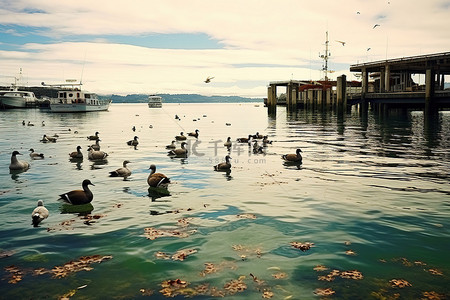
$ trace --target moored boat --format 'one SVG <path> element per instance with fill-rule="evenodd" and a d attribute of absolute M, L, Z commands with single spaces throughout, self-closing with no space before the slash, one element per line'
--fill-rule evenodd
<path fill-rule="evenodd" d="M 20 91 L 16 86 L 10 90 L 4 90 L 0 91 L 0 108 L 22 108 L 35 107 L 37 103 L 37 99 L 34 93 L 29 91 Z"/>
<path fill-rule="evenodd" d="M 148 100 L 148 104 L 149 108 L 161 108 L 162 106 L 162 97 L 160 96 L 154 95 L 150 95 Z"/>
<path fill-rule="evenodd" d="M 74 83 L 75 84 L 70 84 L 54 85 L 62 87 L 58 92 L 58 97 L 50 100 L 50 108 L 52 112 L 81 112 L 104 111 L 108 110 L 111 103 L 111 99 L 99 99 L 97 95 L 94 93 L 83 91 L 81 89 L 81 83 L 78 84 Z"/>

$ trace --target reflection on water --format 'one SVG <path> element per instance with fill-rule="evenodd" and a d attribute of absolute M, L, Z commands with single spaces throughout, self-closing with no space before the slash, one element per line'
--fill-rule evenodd
<path fill-rule="evenodd" d="M 161 284 L 169 284 L 171 295 L 208 299 L 218 296 L 234 299 L 259 299 L 273 295 L 273 299 L 312 299 L 329 288 L 337 299 L 395 298 L 418 299 L 433 295 L 450 296 L 447 280 L 450 266 L 447 254 L 450 247 L 449 160 L 450 113 L 442 112 L 429 119 L 420 112 L 394 111 L 362 115 L 357 112 L 341 115 L 332 112 L 296 111 L 287 113 L 284 107 L 278 107 L 276 114 L 267 115 L 267 108 L 246 104 L 165 104 L 162 109 L 150 109 L 144 104 L 113 104 L 108 112 L 81 114 L 57 114 L 36 110 L 0 111 L 0 165 L 4 167 L 0 175 L 0 213 L 4 216 L 0 222 L 0 290 L 4 299 L 35 298 L 37 294 L 47 298 L 61 297 L 73 289 L 79 298 L 136 298 L 152 294 L 152 298 L 163 299 Z M 94 199 L 89 207 L 61 206 L 58 195 L 79 185 L 85 178 L 95 182 Z M 103 152 L 108 152 L 108 161 L 70 160 L 68 155 L 80 144 L 87 159 L 87 137 L 97 130 L 101 134 Z M 46 154 L 45 160 L 31 161 L 31 169 L 21 173 L 8 173 L 11 152 L 30 148 Z M 62 278 L 45 271 L 91 255 L 111 255 L 113 259 L 85 266 L 84 271 L 70 273 Z M 180 131 L 193 132 L 196 128 L 201 134 L 197 139 L 188 137 L 189 156 L 180 158 L 169 157 L 165 148 Z M 253 147 L 235 142 L 236 138 L 256 133 L 268 134 L 273 143 L 263 149 L 264 153 L 254 153 Z M 168 190 L 152 190 L 147 184 L 150 163 L 172 180 Z M 43 199 L 51 215 L 37 228 L 30 228 L 31 214 L 38 199 Z M 133 162 L 132 175 L 125 181 L 109 177 L 110 166 L 120 166 L 125 159 Z M 283 162 L 281 155 L 294 152 L 302 148 L 303 164 Z M 227 155 L 232 156 L 230 172 L 215 172 L 213 167 Z M 59 134 L 58 143 L 39 143 L 43 135 Z M 135 134 L 139 136 L 139 146 L 133 149 L 124 142 Z M 37 124 L 45 120 L 46 126 L 21 126 L 22 119 Z M 404 288 L 394 287 L 403 279 L 412 285 Z M 223 146 L 229 135 L 234 144 L 228 149 Z M 182 284 L 185 280 L 187 287 L 177 290 L 174 283 Z M 161 236 L 149 236 L 150 227 Z M 298 245 L 311 245 L 309 250 Z"/>

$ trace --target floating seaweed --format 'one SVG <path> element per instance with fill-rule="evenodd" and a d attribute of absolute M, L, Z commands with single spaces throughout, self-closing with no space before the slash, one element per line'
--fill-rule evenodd
<path fill-rule="evenodd" d="M 13 284 L 15 284 L 21 281 L 23 277 L 24 274 L 23 273 L 19 268 L 13 265 L 5 267 L 5 272 L 6 270 L 9 274 L 9 278 L 8 283 Z"/>
<path fill-rule="evenodd" d="M 239 292 L 242 292 L 246 290 L 247 289 L 247 285 L 243 281 L 244 278 L 245 280 L 245 276 L 242 276 L 237 279 L 238 280 L 234 279 L 228 282 L 224 285 L 224 289 L 226 290 L 229 295 L 233 295 Z"/>
<path fill-rule="evenodd" d="M 315 243 L 307 242 L 304 243 L 300 242 L 291 242 L 290 245 L 297 249 L 298 249 L 304 252 L 310 249 L 314 244 Z"/>
<path fill-rule="evenodd" d="M 324 271 L 329 269 L 323 265 L 317 265 L 317 266 L 312 269 L 318 272 Z"/>
<path fill-rule="evenodd" d="M 255 248 L 253 248 L 247 247 L 239 244 L 237 245 L 232 245 L 232 249 L 237 252 L 242 260 L 246 260 L 248 255 L 251 255 L 256 254 L 256 255 L 259 259 L 262 255 L 262 252 L 260 248 L 259 247 Z"/>
<path fill-rule="evenodd" d="M 437 269 L 433 269 L 429 268 L 431 269 L 425 270 L 426 271 L 433 275 L 442 276 L 443 274 L 443 272 Z"/>
<path fill-rule="evenodd" d="M 240 219 L 256 219 L 257 217 L 256 215 L 249 213 L 246 213 L 242 214 L 238 214 L 236 217 Z"/>
<path fill-rule="evenodd" d="M 329 274 L 323 276 L 319 276 L 317 280 L 326 281 L 333 281 L 336 277 L 340 277 L 346 279 L 360 280 L 364 278 L 361 272 L 356 270 L 346 271 L 341 271 L 334 269 L 336 270 L 332 270 Z"/>
<path fill-rule="evenodd" d="M 160 293 L 167 297 L 174 297 L 180 295 L 194 295 L 196 294 L 195 290 L 188 288 L 189 284 L 189 282 L 180 279 L 176 279 L 174 280 L 167 280 L 162 282 L 161 284 L 162 290 L 161 288 Z"/>
<path fill-rule="evenodd" d="M 356 252 L 350 249 L 350 250 L 345 251 L 346 256 L 347 255 L 356 256 L 357 255 Z"/>
<path fill-rule="evenodd" d="M 68 276 L 69 274 L 81 271 L 89 271 L 93 269 L 90 265 L 94 263 L 100 263 L 106 260 L 112 259 L 112 256 L 108 255 L 107 256 L 95 255 L 90 256 L 85 256 L 81 257 L 77 260 L 68 262 L 61 266 L 56 266 L 52 269 L 53 277 L 58 278 L 63 278 Z"/>
<path fill-rule="evenodd" d="M 13 250 L 4 250 L 0 251 L 0 258 L 4 258 L 9 257 L 15 254 L 15 251 Z"/>
<path fill-rule="evenodd" d="M 288 277 L 287 273 L 283 272 L 279 272 L 272 274 L 272 277 L 275 279 L 284 279 Z"/>
<path fill-rule="evenodd" d="M 177 225 L 183 227 L 188 227 L 190 225 L 190 221 L 194 218 L 182 218 L 178 220 L 177 221 Z"/>
<path fill-rule="evenodd" d="M 169 260 L 169 259 L 182 261 L 188 257 L 186 256 L 188 256 L 197 252 L 197 250 L 193 249 L 184 249 L 178 251 L 174 254 L 173 255 L 169 255 L 163 252 L 159 252 L 155 253 L 155 255 L 158 259 L 162 259 Z"/>
<path fill-rule="evenodd" d="M 229 268 L 236 271 L 237 267 L 234 262 L 230 262 L 226 261 L 227 262 L 223 262 L 217 265 L 218 264 L 209 263 L 209 262 L 204 264 L 205 266 L 204 270 L 199 274 L 203 277 L 207 275 L 215 273 L 220 271 L 224 268 Z"/>
<path fill-rule="evenodd" d="M 446 299 L 446 296 L 438 293 L 434 291 L 430 291 L 432 292 L 423 292 L 423 294 L 422 294 L 424 298 L 422 299 L 435 300 L 441 300 Z"/>

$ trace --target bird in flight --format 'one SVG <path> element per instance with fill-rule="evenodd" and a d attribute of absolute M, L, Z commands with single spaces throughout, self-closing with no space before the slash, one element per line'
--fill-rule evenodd
<path fill-rule="evenodd" d="M 360 14 L 360 12 L 358 11 L 355 13 Z"/>
<path fill-rule="evenodd" d="M 343 45 L 344 47 L 346 42 L 337 40 L 335 41 L 338 42 L 342 44 L 342 47 Z"/>
<path fill-rule="evenodd" d="M 379 26 L 381 26 L 379 24 L 375 24 L 373 27 L 373 29 L 374 29 Z"/>
<path fill-rule="evenodd" d="M 371 50 L 370 46 L 368 49 L 367 47 L 367 51 Z"/>
<path fill-rule="evenodd" d="M 207 83 L 209 83 L 213 78 L 214 80 L 214 77 L 208 76 L 204 82 Z"/>

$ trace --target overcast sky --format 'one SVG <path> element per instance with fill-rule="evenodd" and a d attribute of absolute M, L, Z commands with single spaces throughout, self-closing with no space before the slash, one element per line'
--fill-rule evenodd
<path fill-rule="evenodd" d="M 11 84 L 21 68 L 25 85 L 39 85 L 43 81 L 50 84 L 62 83 L 67 79 L 82 79 L 85 89 L 102 94 L 161 93 L 197 93 L 205 95 L 232 95 L 254 97 L 266 97 L 269 81 L 296 79 L 301 80 L 310 79 L 317 80 L 323 78 L 321 54 L 325 54 L 325 35 L 328 30 L 331 56 L 329 61 L 330 77 L 334 79 L 344 73 L 350 79 L 357 79 L 348 69 L 351 64 L 402 57 L 450 51 L 450 0 L 323 0 L 307 1 L 225 0 L 221 1 L 171 0 L 107 0 L 0 0 L 0 84 Z M 203 82 L 209 76 L 214 76 L 210 83 Z"/>

